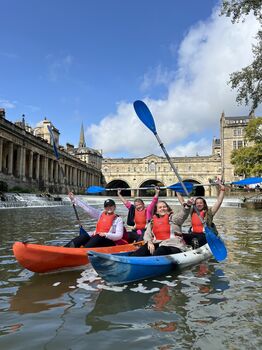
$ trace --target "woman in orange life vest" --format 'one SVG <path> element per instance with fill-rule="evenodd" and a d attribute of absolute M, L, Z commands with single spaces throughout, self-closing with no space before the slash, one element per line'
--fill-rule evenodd
<path fill-rule="evenodd" d="M 155 212 L 150 223 L 147 227 L 144 237 L 145 245 L 141 247 L 136 251 L 131 253 L 132 256 L 140 256 L 161 255 L 174 254 L 182 252 L 186 249 L 186 245 L 183 239 L 181 231 L 181 227 L 184 222 L 187 218 L 189 214 L 191 205 L 193 204 L 193 199 L 189 199 L 177 214 L 174 214 L 171 208 L 165 201 L 161 201 L 157 203 L 155 208 Z"/>
<path fill-rule="evenodd" d="M 115 214 L 116 207 L 115 202 L 111 199 L 107 199 L 104 203 L 104 210 L 102 211 L 91 206 L 85 202 L 80 201 L 77 197 L 76 199 L 71 191 L 69 195 L 70 200 L 75 204 L 81 207 L 93 218 L 98 220 L 97 223 L 96 228 L 94 232 L 88 232 L 88 235 L 80 235 L 69 242 L 64 246 L 69 247 L 78 247 L 82 246 L 90 248 L 93 247 L 97 247 L 112 246 L 116 245 L 118 241 L 122 239 L 124 230 L 122 218 Z"/>
<path fill-rule="evenodd" d="M 154 208 L 158 200 L 159 193 L 160 191 L 159 187 L 155 187 L 155 195 L 152 200 L 150 204 L 146 207 L 143 200 L 139 198 L 134 199 L 134 204 L 124 198 L 121 194 L 120 188 L 117 193 L 120 199 L 128 210 L 127 225 L 132 227 L 132 231 L 128 233 L 128 240 L 130 243 L 135 241 L 139 241 L 143 240 L 144 232 L 145 232 L 147 223 L 151 220 Z"/>
<path fill-rule="evenodd" d="M 212 208 L 208 208 L 206 200 L 202 197 L 195 198 L 195 203 L 194 203 L 206 225 L 212 229 L 214 233 L 218 234 L 214 223 L 213 222 L 213 218 L 219 209 L 224 199 L 225 187 L 219 179 L 216 184 L 220 187 L 220 191 L 216 201 Z M 204 226 L 201 221 L 193 207 L 192 208 L 190 213 L 191 215 L 191 228 L 189 233 L 182 234 L 186 243 L 193 246 L 194 249 L 207 243 L 204 231 Z M 176 194 L 182 206 L 184 203 L 184 199 L 180 194 Z"/>

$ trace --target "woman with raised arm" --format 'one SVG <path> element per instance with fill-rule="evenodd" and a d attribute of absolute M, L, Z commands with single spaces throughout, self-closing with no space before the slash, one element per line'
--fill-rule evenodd
<path fill-rule="evenodd" d="M 174 254 L 179 253 L 186 250 L 187 248 L 186 244 L 183 239 L 182 234 L 182 225 L 187 218 L 189 214 L 191 205 L 193 204 L 193 200 L 189 199 L 177 214 L 174 214 L 172 210 L 168 204 L 164 201 L 159 201 L 156 205 L 155 209 L 154 214 L 150 223 L 147 227 L 144 237 L 145 244 L 136 251 L 131 253 L 130 255 L 135 256 L 165 255 L 170 254 Z"/>
<path fill-rule="evenodd" d="M 70 200 L 76 205 L 80 206 L 82 208 L 88 213 L 90 217 L 98 220 L 97 222 L 95 231 L 94 231 L 84 235 L 82 234 L 75 238 L 65 245 L 65 247 L 80 247 L 82 246 L 90 248 L 93 247 L 99 247 L 112 246 L 116 245 L 118 241 L 122 240 L 124 229 L 123 222 L 122 218 L 115 214 L 116 204 L 112 199 L 107 199 L 104 203 L 104 210 L 102 211 L 91 206 L 85 202 L 83 202 L 74 196 L 72 192 L 70 192 L 69 195 Z"/>
<path fill-rule="evenodd" d="M 155 187 L 155 195 L 152 200 L 150 204 L 146 207 L 144 202 L 141 198 L 137 198 L 134 200 L 134 204 L 124 198 L 121 194 L 120 188 L 117 193 L 119 198 L 128 210 L 127 223 L 128 226 L 132 227 L 132 231 L 128 233 L 128 240 L 130 243 L 135 241 L 139 241 L 143 240 L 145 230 L 146 230 L 147 223 L 151 220 L 156 203 L 157 203 L 160 190 L 159 187 Z"/>
<path fill-rule="evenodd" d="M 208 208 L 206 200 L 202 197 L 196 197 L 194 200 L 194 205 L 197 209 L 201 217 L 208 227 L 212 229 L 214 233 L 218 234 L 215 224 L 213 223 L 213 219 L 215 215 L 218 211 L 223 201 L 225 192 L 225 187 L 223 183 L 219 180 L 217 184 L 220 188 L 220 190 L 216 201 L 212 207 Z M 193 248 L 197 248 L 207 243 L 206 238 L 204 231 L 204 226 L 200 219 L 196 211 L 193 206 L 190 213 L 191 215 L 191 227 L 189 233 L 182 234 L 186 243 L 193 246 Z M 184 205 L 184 200 L 181 194 L 176 193 L 181 204 Z"/>

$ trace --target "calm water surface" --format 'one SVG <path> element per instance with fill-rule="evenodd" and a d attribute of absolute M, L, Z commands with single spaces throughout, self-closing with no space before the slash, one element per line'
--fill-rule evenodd
<path fill-rule="evenodd" d="M 0 348 L 16 350 L 29 349 L 45 350 L 58 349 L 124 349 L 229 349 L 233 350 L 262 349 L 261 336 L 261 264 L 261 211 L 236 208 L 221 208 L 215 221 L 227 245 L 229 256 L 225 262 L 217 263 L 213 259 L 199 265 L 154 280 L 135 283 L 126 286 L 110 287 L 97 277 L 92 268 L 49 274 L 35 274 L 22 268 L 16 261 L 12 253 L 12 244 L 16 241 L 26 241 L 51 245 L 62 245 L 77 234 L 73 209 L 69 206 L 62 207 L 6 209 L 0 210 L 0 320 Z M 78 210 L 86 228 L 93 228 L 95 223 L 88 220 L 86 214 Z"/>

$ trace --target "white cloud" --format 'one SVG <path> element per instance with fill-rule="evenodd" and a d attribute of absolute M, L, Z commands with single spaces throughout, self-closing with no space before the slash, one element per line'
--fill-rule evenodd
<path fill-rule="evenodd" d="M 16 101 L 11 101 L 4 99 L 0 99 L 0 107 L 7 109 L 12 109 L 16 108 Z"/>
<path fill-rule="evenodd" d="M 48 67 L 48 78 L 52 81 L 56 81 L 67 74 L 73 62 L 73 57 L 69 54 L 63 57 L 59 58 L 55 57 L 51 54 L 47 54 L 46 58 L 49 62 Z"/>
<path fill-rule="evenodd" d="M 219 119 L 223 110 L 227 116 L 248 114 L 248 109 L 237 105 L 235 101 L 236 92 L 231 90 L 227 83 L 229 79 L 229 74 L 249 64 L 252 60 L 252 45 L 255 41 L 255 36 L 258 30 L 258 23 L 253 17 L 249 16 L 244 23 L 232 24 L 229 18 L 218 16 L 218 12 L 214 12 L 207 22 L 200 22 L 190 29 L 179 48 L 178 69 L 174 79 L 173 72 L 162 71 L 158 66 L 151 77 L 146 72 L 144 82 L 144 88 L 148 88 L 149 84 L 168 82 L 168 92 L 166 98 L 161 100 L 144 99 L 153 114 L 157 127 L 159 135 L 162 139 L 166 147 L 172 146 L 174 155 L 189 155 L 196 152 L 203 154 L 202 149 L 211 149 L 211 136 L 218 136 Z M 105 118 L 97 125 L 93 125 L 87 130 L 92 138 L 94 148 L 103 149 L 105 155 L 113 156 L 124 152 L 130 156 L 142 156 L 152 153 L 161 153 L 157 142 L 152 134 L 138 119 L 135 115 L 132 104 L 123 102 L 118 105 L 116 113 Z M 196 136 L 201 133 L 201 137 L 207 132 L 207 137 L 196 142 Z M 194 139 L 186 145 L 183 141 L 190 138 Z"/>
<path fill-rule="evenodd" d="M 144 74 L 140 88 L 142 89 L 140 90 L 146 92 L 149 88 L 152 89 L 152 87 L 160 85 L 168 86 L 172 81 L 174 78 L 174 72 L 170 71 L 166 68 L 165 68 L 160 65 L 159 65 L 154 69 L 151 68 Z"/>

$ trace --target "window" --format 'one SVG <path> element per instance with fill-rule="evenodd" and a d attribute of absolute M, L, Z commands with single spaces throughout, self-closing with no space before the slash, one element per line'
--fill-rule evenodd
<path fill-rule="evenodd" d="M 243 141 L 238 141 L 237 144 L 237 148 L 242 148 L 243 146 Z"/>
<path fill-rule="evenodd" d="M 156 164 L 153 162 L 152 161 L 149 165 L 149 170 L 150 172 L 154 172 L 156 169 Z"/>
<path fill-rule="evenodd" d="M 237 149 L 237 141 L 233 141 L 233 150 Z"/>

